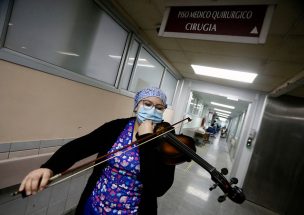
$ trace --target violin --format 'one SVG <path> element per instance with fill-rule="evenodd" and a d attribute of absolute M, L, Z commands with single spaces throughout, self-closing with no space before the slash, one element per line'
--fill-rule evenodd
<path fill-rule="evenodd" d="M 68 170 L 51 177 L 49 181 L 52 182 L 46 187 L 50 187 L 76 175 L 92 168 L 105 162 L 110 159 L 114 158 L 116 156 L 114 154 L 119 151 L 126 150 L 129 146 L 137 144 L 139 146 L 148 142 L 151 140 L 158 138 L 160 139 L 160 148 L 164 162 L 169 165 L 176 165 L 186 161 L 194 161 L 210 173 L 212 180 L 216 183 L 211 187 L 209 189 L 210 191 L 214 189 L 218 186 L 225 193 L 217 199 L 219 202 L 223 202 L 227 196 L 233 201 L 240 204 L 245 201 L 245 196 L 242 189 L 236 186 L 232 186 L 233 184 L 237 184 L 238 180 L 235 178 L 231 178 L 230 182 L 228 182 L 224 175 L 228 174 L 228 170 L 224 168 L 219 173 L 215 168 L 202 158 L 196 154 L 195 142 L 191 137 L 181 134 L 176 136 L 174 130 L 174 125 L 175 125 L 186 120 L 191 121 L 190 117 L 171 125 L 165 122 L 157 124 L 154 130 L 154 133 L 132 143 L 120 149 L 99 157 L 94 160 L 84 164 L 76 168 Z M 20 194 L 24 197 L 26 197 L 25 193 L 17 191 L 11 194 L 14 196 Z M 67 176 L 62 179 L 57 179 L 63 176 Z M 110 155 L 113 156 L 110 158 L 106 158 Z M 77 172 L 73 174 L 69 174 L 72 172 Z"/>
<path fill-rule="evenodd" d="M 196 153 L 195 144 L 193 138 L 182 134 L 178 135 L 175 135 L 174 132 L 165 132 L 171 129 L 172 131 L 172 127 L 167 125 L 170 123 L 159 123 L 155 128 L 155 133 L 163 132 L 165 133 L 159 137 L 162 141 L 161 150 L 163 154 L 165 164 L 174 165 L 183 162 L 188 161 L 192 159 L 194 161 L 206 170 L 211 176 L 211 179 L 216 183 L 208 189 L 211 191 L 217 187 L 219 187 L 224 193 L 224 195 L 218 197 L 218 201 L 221 202 L 225 201 L 227 196 L 234 202 L 239 204 L 243 203 L 246 199 L 242 189 L 236 186 L 231 186 L 238 183 L 238 178 L 231 178 L 229 183 L 227 179 L 223 176 L 228 174 L 228 169 L 224 168 L 219 172 L 210 164 Z"/>

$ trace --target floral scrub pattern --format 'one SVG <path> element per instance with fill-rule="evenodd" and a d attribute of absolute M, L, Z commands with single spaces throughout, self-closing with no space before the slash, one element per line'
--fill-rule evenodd
<path fill-rule="evenodd" d="M 140 171 L 139 149 L 133 145 L 126 149 L 132 149 L 126 152 L 118 152 L 114 154 L 116 157 L 108 161 L 108 165 L 104 170 L 102 175 L 97 182 L 93 191 L 87 202 L 85 214 L 119 214 L 123 215 L 128 214 L 136 214 L 140 200 L 140 196 L 142 188 L 142 184 L 138 178 Z M 119 149 L 132 142 L 134 124 L 136 119 L 132 120 L 130 120 L 112 147 L 109 152 Z"/>

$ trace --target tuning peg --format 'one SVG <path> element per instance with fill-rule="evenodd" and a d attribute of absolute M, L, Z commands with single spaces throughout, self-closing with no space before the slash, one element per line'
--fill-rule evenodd
<path fill-rule="evenodd" d="M 221 174 L 226 175 L 228 174 L 228 169 L 226 168 L 222 168 L 221 170 Z"/>
<path fill-rule="evenodd" d="M 211 191 L 217 187 L 217 184 L 213 184 L 209 189 Z"/>
<path fill-rule="evenodd" d="M 237 184 L 238 183 L 238 179 L 234 177 L 230 179 L 230 184 Z"/>
<path fill-rule="evenodd" d="M 226 195 L 223 195 L 218 197 L 218 202 L 224 202 L 226 199 Z"/>

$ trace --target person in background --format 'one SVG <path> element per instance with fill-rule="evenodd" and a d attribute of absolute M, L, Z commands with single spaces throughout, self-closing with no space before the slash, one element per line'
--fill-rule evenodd
<path fill-rule="evenodd" d="M 130 146 L 132 149 L 126 152 L 115 152 L 116 157 L 102 164 L 95 167 L 82 194 L 76 210 L 76 214 L 90 215 L 101 214 L 130 214 L 153 215 L 157 214 L 157 197 L 163 196 L 173 183 L 175 167 L 174 165 L 167 165 L 162 162 L 161 155 L 159 148 L 159 140 L 156 139 L 145 144 L 139 148 L 134 145 Z M 46 187 L 50 178 L 54 175 L 64 171 L 71 167 L 74 163 L 84 158 L 97 153 L 101 156 L 118 149 L 138 139 L 140 139 L 152 133 L 155 125 L 163 121 L 163 114 L 167 106 L 166 101 L 166 95 L 159 88 L 151 87 L 142 90 L 136 93 L 134 101 L 134 110 L 136 117 L 117 119 L 104 124 L 92 132 L 86 135 L 76 139 L 66 144 L 56 151 L 52 157 L 38 169 L 32 171 L 24 178 L 20 186 L 19 191 L 24 192 L 28 195 L 32 195 Z"/>

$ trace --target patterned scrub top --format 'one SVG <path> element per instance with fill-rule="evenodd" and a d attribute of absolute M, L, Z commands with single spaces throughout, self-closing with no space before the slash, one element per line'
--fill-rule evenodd
<path fill-rule="evenodd" d="M 122 215 L 129 214 L 137 214 L 142 188 L 143 186 L 141 182 L 138 178 L 140 171 L 140 165 L 139 152 L 138 148 L 133 145 L 124 150 L 132 149 L 126 152 L 118 152 L 114 154 L 115 158 L 108 161 L 108 164 L 104 170 L 103 173 L 97 182 L 95 187 L 85 206 L 85 214 L 103 214 L 101 215 L 118 214 Z M 110 150 L 109 153 L 121 148 L 126 145 L 131 143 L 132 141 L 135 119 L 131 119 L 128 123 Z"/>

